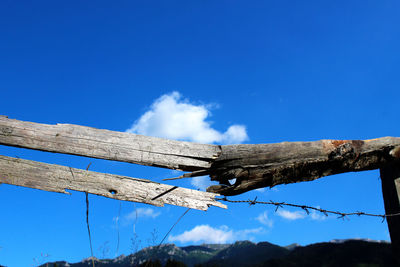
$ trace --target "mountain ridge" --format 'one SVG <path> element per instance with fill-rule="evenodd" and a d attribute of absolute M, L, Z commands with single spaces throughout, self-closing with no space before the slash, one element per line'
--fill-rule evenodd
<path fill-rule="evenodd" d="M 260 267 L 285 266 L 398 266 L 393 262 L 390 243 L 386 241 L 382 241 L 355 239 L 348 239 L 342 240 L 336 239 L 328 242 L 317 243 L 304 246 L 295 243 L 284 247 L 267 242 L 262 242 L 254 243 L 250 241 L 238 241 L 232 244 L 210 244 L 194 245 L 179 247 L 174 244 L 164 244 L 160 246 L 147 247 L 135 253 L 126 256 L 121 255 L 113 259 L 101 259 L 94 258 L 95 266 L 102 267 L 149 266 L 186 266 L 190 267 L 233 266 L 256 266 Z M 91 258 L 87 258 L 77 263 L 69 263 L 65 261 L 50 262 L 42 265 L 39 267 L 84 267 L 91 266 Z M 151 264 L 145 262 L 150 260 Z"/>

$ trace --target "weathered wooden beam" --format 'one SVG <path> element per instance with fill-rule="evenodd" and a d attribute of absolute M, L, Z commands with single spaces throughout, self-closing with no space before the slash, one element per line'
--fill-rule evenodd
<path fill-rule="evenodd" d="M 139 135 L 128 133 L 97 129 L 89 127 L 67 124 L 50 125 L 9 119 L 4 116 L 0 116 L 0 144 L 52 152 L 77 155 L 89 157 L 133 163 L 144 165 L 189 171 L 207 169 L 211 166 L 211 162 L 219 156 L 220 152 L 220 147 L 215 145 L 211 145 L 177 141 Z"/>
<path fill-rule="evenodd" d="M 184 175 L 184 177 L 191 177 L 210 174 L 212 180 L 219 181 L 220 185 L 208 187 L 208 191 L 226 195 L 236 195 L 254 189 L 282 184 L 310 181 L 322 177 L 339 173 L 377 169 L 394 160 L 400 160 L 400 138 L 388 137 L 369 140 L 323 140 L 312 142 L 287 142 L 272 144 L 263 144 L 255 145 L 249 144 L 220 146 L 177 141 L 99 129 L 75 125 L 65 124 L 49 125 L 8 119 L 0 116 L 0 144 L 34 149 L 53 152 L 85 156 L 181 170 L 193 172 Z M 237 179 L 233 186 L 227 181 L 232 179 Z"/>
<path fill-rule="evenodd" d="M 381 168 L 380 170 L 382 186 L 382 191 L 384 200 L 385 212 L 387 214 L 400 214 L 400 165 L 397 161 L 397 163 L 390 163 Z M 389 230 L 391 241 L 392 246 L 393 254 L 398 264 L 400 264 L 400 216 L 390 216 L 386 218 Z"/>
<path fill-rule="evenodd" d="M 219 193 L 225 195 L 236 195 L 254 189 L 265 187 L 271 187 L 276 185 L 309 181 L 325 176 L 347 172 L 353 172 L 380 168 L 389 162 L 400 161 L 400 138 L 390 137 L 368 140 L 323 140 L 312 142 L 287 142 L 272 144 L 266 144 L 254 145 L 248 144 L 221 146 L 222 153 L 213 163 L 210 169 L 211 180 L 219 181 L 220 185 L 208 187 L 207 191 Z M 232 185 L 227 181 L 235 178 L 236 182 Z"/>
<path fill-rule="evenodd" d="M 207 210 L 209 206 L 213 206 L 226 208 L 226 205 L 220 203 L 215 200 L 216 194 L 188 189 L 154 182 L 147 180 L 83 170 L 62 166 L 3 156 L 0 156 L 0 183 L 8 184 L 67 194 L 66 189 L 85 192 L 119 200 L 138 202 L 159 206 L 166 204 L 181 206 L 201 210 Z"/>

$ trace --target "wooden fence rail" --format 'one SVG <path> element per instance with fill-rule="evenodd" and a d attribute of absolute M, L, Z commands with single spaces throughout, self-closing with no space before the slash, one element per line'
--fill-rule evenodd
<path fill-rule="evenodd" d="M 120 200 L 139 202 L 158 206 L 162 206 L 168 204 L 203 210 L 207 210 L 209 206 L 214 206 L 226 208 L 226 206 L 214 200 L 216 194 L 204 192 L 162 184 L 147 180 L 83 170 L 62 166 L 42 163 L 29 160 L 0 156 L 0 182 L 3 183 L 49 191 L 62 193 L 66 193 L 66 189 L 71 190 L 80 191 Z"/>
<path fill-rule="evenodd" d="M 312 142 L 286 142 L 274 144 L 247 144 L 222 146 L 176 141 L 68 124 L 49 125 L 15 120 L 0 115 L 0 144 L 52 152 L 70 154 L 180 170 L 188 172 L 180 178 L 208 175 L 220 184 L 208 188 L 209 193 L 174 187 L 145 180 L 73 169 L 66 167 L 4 157 L 0 157 L 0 182 L 59 192 L 63 192 L 67 189 L 83 191 L 117 199 L 136 201 L 160 206 L 165 203 L 206 210 L 210 205 L 227 208 L 213 199 L 217 194 L 228 195 L 236 195 L 254 189 L 282 184 L 310 181 L 327 175 L 376 169 L 381 169 L 382 185 L 386 214 L 400 213 L 400 137 L 386 137 L 369 140 L 323 140 Z M 387 219 L 395 254 L 400 259 L 400 216 L 395 216 Z M 229 183 L 234 178 L 234 184 Z"/>
<path fill-rule="evenodd" d="M 191 171 L 210 168 L 211 162 L 219 156 L 220 152 L 219 146 L 198 144 L 187 142 L 182 142 L 121 132 L 105 130 L 76 125 L 64 124 L 50 125 L 9 119 L 4 116 L 0 116 L 0 144 L 11 146 L 21 147 L 45 151 L 83 156 L 138 164 L 187 171 Z"/>
<path fill-rule="evenodd" d="M 219 146 L 194 144 L 187 142 L 180 142 L 119 132 L 104 130 L 81 126 L 65 124 L 49 125 L 8 119 L 4 116 L 0 116 L 0 144 L 11 146 L 104 159 L 175 169 L 192 171 L 209 167 L 212 159 L 217 157 L 219 152 Z M 165 204 L 170 204 L 202 210 L 206 210 L 210 206 L 226 208 L 226 205 L 222 204 L 214 199 L 218 194 L 187 189 L 158 183 L 147 180 L 81 170 L 68 167 L 0 156 L 0 183 L 4 183 L 50 191 L 66 193 L 65 189 L 87 192 L 115 199 L 146 203 L 158 206 Z"/>
<path fill-rule="evenodd" d="M 378 169 L 393 161 L 400 161 L 400 138 L 392 137 L 387 137 L 368 140 L 323 140 L 311 142 L 287 142 L 272 144 L 249 144 L 220 146 L 177 141 L 93 128 L 67 124 L 50 125 L 13 120 L 3 116 L 0 120 L 0 144 L 19 147 L 98 158 L 187 171 L 193 171 L 184 175 L 184 177 L 192 177 L 202 175 L 210 175 L 211 180 L 219 181 L 220 185 L 212 186 L 207 191 L 225 195 L 236 195 L 251 190 L 264 187 L 270 187 L 281 184 L 309 181 L 329 175 L 348 172 Z M 230 184 L 230 179 L 236 179 L 235 184 Z"/>
<path fill-rule="evenodd" d="M 236 195 L 254 189 L 265 187 L 271 187 L 276 185 L 309 181 L 329 175 L 350 172 L 378 169 L 392 162 L 400 162 L 400 138 L 390 137 L 385 137 L 369 140 L 323 140 L 311 142 L 286 142 L 274 144 L 268 144 L 250 145 L 252 144 L 221 146 L 221 156 L 214 161 L 210 170 L 211 179 L 222 182 L 222 185 L 210 187 L 209 191 L 227 195 Z M 236 178 L 235 184 L 231 185 L 226 181 Z"/>

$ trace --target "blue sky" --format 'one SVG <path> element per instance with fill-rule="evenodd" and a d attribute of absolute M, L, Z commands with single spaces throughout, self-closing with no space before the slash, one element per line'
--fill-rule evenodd
<path fill-rule="evenodd" d="M 363 139 L 399 135 L 398 105 L 400 80 L 400 22 L 399 1 L 212 1 L 6 1 L 0 1 L 0 80 L 1 100 L 0 113 L 16 119 L 52 124 L 69 123 L 119 131 L 131 130 L 136 132 L 201 142 L 222 143 L 271 143 L 285 141 L 310 141 L 322 139 Z M 85 219 L 85 193 L 75 192 L 70 196 L 2 184 L 0 188 L 0 264 L 10 266 L 31 266 L 46 260 L 80 261 L 90 255 Z M 365 238 L 389 240 L 387 225 L 379 219 L 363 217 L 340 221 L 334 217 L 323 218 L 317 214 L 306 216 L 296 209 L 282 209 L 275 213 L 273 206 L 230 204 L 227 210 L 211 208 L 206 212 L 192 210 L 179 222 L 167 241 L 182 245 L 240 240 L 267 241 L 281 245 L 296 243 L 304 244 L 346 238 Z M 94 254 L 98 257 L 128 254 L 140 247 L 157 244 L 186 209 L 172 206 L 159 208 L 137 203 L 122 202 L 90 195 L 90 216 Z M 280 186 L 270 189 L 250 192 L 233 198 L 283 201 L 304 204 L 342 211 L 364 211 L 383 214 L 384 210 L 378 170 L 330 176 L 311 182 Z M 85 169 L 91 161 L 91 170 L 160 181 L 177 174 L 170 170 L 6 147 L 0 146 L 0 154 Z M 203 187 L 207 179 L 201 178 L 196 180 L 168 181 L 171 184 L 193 188 Z M 117 252 L 118 229 L 121 242 Z M 136 237 L 133 247 L 131 238 Z"/>

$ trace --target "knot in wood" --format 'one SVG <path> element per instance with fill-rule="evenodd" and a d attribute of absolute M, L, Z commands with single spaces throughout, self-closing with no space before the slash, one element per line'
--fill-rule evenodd
<path fill-rule="evenodd" d="M 1 126 L 0 129 L 1 134 L 6 136 L 10 135 L 13 131 L 13 128 L 11 127 L 5 126 Z"/>
<path fill-rule="evenodd" d="M 331 143 L 336 147 L 327 157 L 331 160 L 339 159 L 337 160 L 350 159 L 354 158 L 356 159 L 362 150 L 362 146 L 364 145 L 364 141 L 360 140 L 353 140 L 349 141 L 338 141 Z"/>

